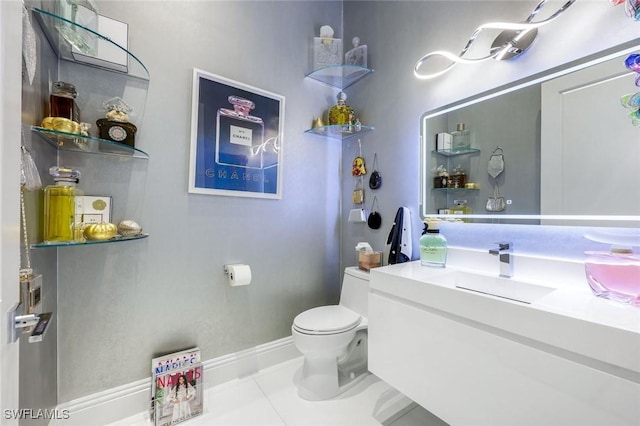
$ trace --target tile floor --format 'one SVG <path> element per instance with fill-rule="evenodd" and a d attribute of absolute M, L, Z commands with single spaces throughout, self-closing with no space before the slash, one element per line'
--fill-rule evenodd
<path fill-rule="evenodd" d="M 299 398 L 294 383 L 294 377 L 300 373 L 303 359 L 301 357 L 272 367 L 249 377 L 222 384 L 205 390 L 204 397 L 204 414 L 181 424 L 188 426 L 382 426 L 446 426 L 443 422 L 410 400 L 393 388 L 372 374 L 368 374 L 350 389 L 338 397 L 329 401 L 310 402 Z M 149 426 L 148 413 L 144 412 L 107 425 L 109 426 Z"/>

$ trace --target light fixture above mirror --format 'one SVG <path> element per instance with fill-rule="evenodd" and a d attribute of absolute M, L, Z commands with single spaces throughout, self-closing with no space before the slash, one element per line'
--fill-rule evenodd
<path fill-rule="evenodd" d="M 538 28 L 551 22 L 567 10 L 576 0 L 569 0 L 550 16 L 546 19 L 534 22 L 534 18 L 540 12 L 547 0 L 541 0 L 522 23 L 494 22 L 483 24 L 474 31 L 459 55 L 443 50 L 430 52 L 420 58 L 416 63 L 414 69 L 414 75 L 419 79 L 432 79 L 444 74 L 450 70 L 458 63 L 467 64 L 477 63 L 491 59 L 501 60 L 514 58 L 527 50 L 537 35 Z M 489 49 L 489 54 L 478 58 L 470 58 L 465 56 L 480 34 L 486 30 L 502 30 Z M 452 62 L 448 66 L 438 71 L 426 73 L 420 70 L 427 61 L 437 57 L 442 57 Z"/>

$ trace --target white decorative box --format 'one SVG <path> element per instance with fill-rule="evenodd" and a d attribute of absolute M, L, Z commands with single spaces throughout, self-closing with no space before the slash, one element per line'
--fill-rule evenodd
<path fill-rule="evenodd" d="M 451 134 L 442 132 L 444 133 L 438 133 L 436 136 L 436 150 L 438 151 L 442 151 L 451 150 L 452 148 L 452 141 L 453 139 Z"/>
<path fill-rule="evenodd" d="M 126 51 L 106 40 L 98 37 L 97 51 L 97 55 L 93 56 L 82 52 L 74 47 L 72 50 L 72 55 L 76 61 L 124 72 L 128 72 L 128 55 Z M 127 50 L 128 50 L 128 24 L 100 15 L 98 15 L 98 28 L 97 32 L 101 35 L 109 39 L 114 43 Z"/>
<path fill-rule="evenodd" d="M 112 197 L 108 196 L 82 196 L 82 217 L 81 222 L 85 224 L 111 222 L 111 215 Z"/>

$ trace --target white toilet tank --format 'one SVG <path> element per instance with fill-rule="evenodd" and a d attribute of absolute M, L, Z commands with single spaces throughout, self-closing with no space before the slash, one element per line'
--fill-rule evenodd
<path fill-rule="evenodd" d="M 368 303 L 369 281 L 369 272 L 362 270 L 357 267 L 345 267 L 340 299 L 340 305 L 344 306 L 361 315 L 366 318 L 368 317 Z"/>

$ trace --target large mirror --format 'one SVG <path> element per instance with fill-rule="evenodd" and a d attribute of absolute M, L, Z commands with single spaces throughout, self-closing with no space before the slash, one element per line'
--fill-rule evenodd
<path fill-rule="evenodd" d="M 626 46 L 533 77 L 426 113 L 421 117 L 421 212 L 423 217 L 458 218 L 468 222 L 547 224 L 640 227 L 640 128 L 633 125 L 629 115 L 632 110 L 623 107 L 620 100 L 623 95 L 640 91 L 634 82 L 638 75 L 624 67 L 624 60 L 631 53 L 640 53 L 640 46 Z M 455 146 L 449 147 L 447 134 L 453 134 Z M 470 148 L 465 148 L 465 131 L 469 133 Z M 465 130 L 458 133 L 458 123 L 465 123 Z"/>

